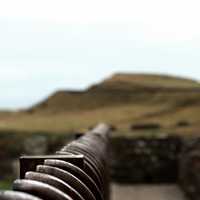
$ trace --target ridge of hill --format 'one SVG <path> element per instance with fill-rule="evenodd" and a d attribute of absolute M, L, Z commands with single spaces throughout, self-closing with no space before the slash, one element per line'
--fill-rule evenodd
<path fill-rule="evenodd" d="M 188 96 L 190 103 L 192 98 L 198 94 L 195 93 L 200 93 L 200 83 L 189 79 L 179 78 L 170 76 L 162 75 L 133 74 L 125 74 L 121 73 L 119 74 L 115 74 L 99 83 L 91 86 L 84 91 L 58 91 L 53 94 L 46 99 L 30 108 L 27 112 L 54 112 L 52 113 L 70 111 L 84 110 L 88 110 L 100 108 L 112 105 L 121 105 L 129 103 L 157 103 L 164 100 L 167 101 L 172 102 L 175 100 L 182 102 L 181 98 L 180 93 L 187 93 L 191 95 L 190 97 Z"/>
<path fill-rule="evenodd" d="M 145 87 L 149 87 L 154 88 L 152 87 L 159 88 L 163 87 L 168 88 L 196 88 L 200 87 L 200 83 L 197 81 L 186 78 L 173 76 L 168 75 L 144 74 L 135 74 L 121 73 L 117 73 L 107 79 L 104 80 L 103 83 L 104 84 L 121 82 L 126 83 L 132 84 L 136 86 L 139 85 Z"/>
<path fill-rule="evenodd" d="M 200 126 L 200 83 L 193 80 L 170 76 L 162 75 L 136 74 L 126 74 L 120 73 L 107 78 L 99 83 L 93 85 L 82 91 L 68 91 L 62 90 L 54 93 L 41 102 L 33 106 L 29 109 L 17 113 L 6 115 L 0 115 L 0 130 L 7 130 L 35 132 L 45 131 L 46 132 L 66 132 L 85 129 L 97 123 L 102 122 L 110 123 L 118 128 L 118 134 L 126 134 L 135 135 L 137 131 L 130 131 L 130 127 L 135 125 L 148 123 L 156 125 L 159 129 L 152 132 L 161 133 L 166 133 L 195 134 L 199 134 Z M 148 129 L 146 132 L 150 133 L 152 131 Z"/>

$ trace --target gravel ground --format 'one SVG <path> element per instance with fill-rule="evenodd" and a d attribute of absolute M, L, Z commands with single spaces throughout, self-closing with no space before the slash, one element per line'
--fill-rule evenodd
<path fill-rule="evenodd" d="M 177 185 L 124 185 L 112 184 L 111 189 L 111 200 L 186 200 L 186 199 L 183 193 L 179 188 Z"/>

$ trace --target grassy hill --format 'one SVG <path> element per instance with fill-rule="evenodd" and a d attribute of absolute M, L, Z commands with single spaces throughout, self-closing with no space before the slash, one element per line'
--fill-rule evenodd
<path fill-rule="evenodd" d="M 120 105 L 127 103 L 155 103 L 158 101 L 163 101 L 163 98 L 169 97 L 174 99 L 171 100 L 173 101 L 178 98 L 179 95 L 183 93 L 188 92 L 188 94 L 193 93 L 200 92 L 200 84 L 195 81 L 187 79 L 171 77 L 162 75 L 153 75 L 131 74 L 116 74 L 98 84 L 91 86 L 87 90 L 83 91 L 59 91 L 55 93 L 43 101 L 29 109 L 30 112 L 55 112 L 72 111 L 89 110 L 107 106 Z M 151 98 L 146 99 L 147 96 Z M 167 93 L 170 92 L 170 95 Z"/>
<path fill-rule="evenodd" d="M 4 116 L 0 114 L 0 129 L 6 129 L 32 131 L 65 132 L 74 130 L 85 129 L 97 123 L 102 121 L 110 123 L 117 127 L 120 132 L 130 132 L 130 126 L 135 124 L 154 123 L 159 124 L 159 132 L 174 132 L 184 134 L 198 133 L 200 126 L 200 119 L 199 115 L 200 111 L 200 83 L 193 80 L 163 75 L 129 74 L 116 74 L 97 84 L 92 86 L 83 91 L 59 91 L 25 111 Z"/>

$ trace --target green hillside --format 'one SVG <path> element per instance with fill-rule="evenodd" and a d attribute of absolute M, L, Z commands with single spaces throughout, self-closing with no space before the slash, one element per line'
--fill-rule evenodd
<path fill-rule="evenodd" d="M 40 103 L 32 107 L 29 111 L 32 112 L 55 112 L 72 111 L 87 110 L 96 109 L 101 107 L 117 105 L 122 105 L 125 103 L 137 103 L 137 102 L 146 104 L 149 103 L 156 103 L 160 101 L 166 100 L 172 103 L 176 100 L 183 102 L 181 95 L 186 92 L 190 96 L 191 94 L 196 100 L 196 93 L 200 92 L 200 84 L 195 81 L 187 79 L 171 77 L 162 75 L 153 75 L 131 74 L 116 74 L 98 84 L 94 85 L 90 87 L 86 90 L 77 92 L 71 91 L 59 91 L 55 93 Z M 194 98 L 192 97 L 188 97 L 189 99 Z"/>
<path fill-rule="evenodd" d="M 188 79 L 163 75 L 131 74 L 116 74 L 108 78 L 98 84 L 93 85 L 84 91 L 57 91 L 46 99 L 38 103 L 27 110 L 17 113 L 4 116 L 0 116 L 0 129 L 6 129 L 32 131 L 65 132 L 67 131 L 85 129 L 101 121 L 107 122 L 112 124 L 119 129 L 117 130 L 129 132 L 131 126 L 143 123 L 156 123 L 160 126 L 159 132 L 174 132 L 182 134 L 186 133 L 197 133 L 200 127 L 200 119 L 199 115 L 200 109 L 200 86 L 199 82 Z"/>

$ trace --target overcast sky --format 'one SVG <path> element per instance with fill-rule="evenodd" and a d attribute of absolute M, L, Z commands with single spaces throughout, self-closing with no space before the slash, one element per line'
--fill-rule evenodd
<path fill-rule="evenodd" d="M 16 109 L 30 106 L 42 99 L 57 89 L 76 88 L 74 89 L 84 88 L 92 83 L 97 82 L 115 72 L 134 72 L 165 73 L 189 77 L 200 80 L 200 26 L 199 24 L 200 14 L 199 10 L 200 6 L 200 0 L 132 0 L 75 0 L 71 1 L 61 0 L 2 0 L 0 3 L 0 109 L 14 108 Z"/>

